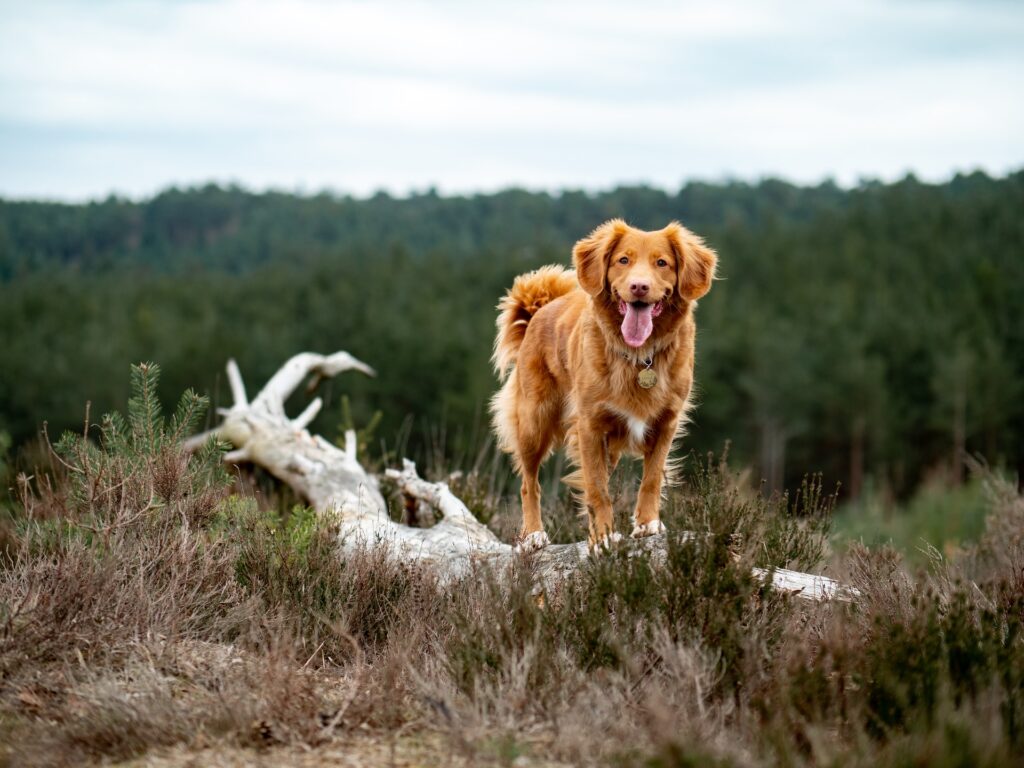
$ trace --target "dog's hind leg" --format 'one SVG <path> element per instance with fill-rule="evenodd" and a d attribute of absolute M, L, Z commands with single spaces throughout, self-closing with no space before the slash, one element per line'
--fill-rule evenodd
<path fill-rule="evenodd" d="M 543 529 L 541 510 L 541 489 L 538 477 L 540 466 L 550 451 L 553 440 L 553 421 L 558 417 L 557 404 L 528 402 L 521 404 L 519 412 L 516 456 L 522 480 L 521 491 L 523 518 L 520 549 L 526 550 L 537 549 L 548 544 L 549 540 Z"/>

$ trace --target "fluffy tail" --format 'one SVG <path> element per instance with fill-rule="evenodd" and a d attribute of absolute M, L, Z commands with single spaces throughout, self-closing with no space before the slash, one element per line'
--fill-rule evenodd
<path fill-rule="evenodd" d="M 575 289 L 578 285 L 575 272 L 556 265 L 542 267 L 517 277 L 510 289 L 497 305 L 500 312 L 496 325 L 498 330 L 491 359 L 500 379 L 504 380 L 515 361 L 517 353 L 525 334 L 529 321 L 542 306 Z"/>

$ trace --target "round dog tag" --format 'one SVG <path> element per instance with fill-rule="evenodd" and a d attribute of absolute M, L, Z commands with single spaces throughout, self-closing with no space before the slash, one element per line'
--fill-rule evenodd
<path fill-rule="evenodd" d="M 647 368 L 639 371 L 637 379 L 639 386 L 645 389 L 649 389 L 655 386 L 657 382 L 657 374 L 651 369 Z"/>

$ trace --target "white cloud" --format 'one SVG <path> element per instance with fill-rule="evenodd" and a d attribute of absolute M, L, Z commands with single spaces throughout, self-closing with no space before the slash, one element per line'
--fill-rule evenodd
<path fill-rule="evenodd" d="M 401 192 L 434 184 L 448 190 L 492 189 L 514 183 L 537 187 L 605 187 L 630 180 L 675 185 L 687 177 L 782 175 L 809 182 L 830 175 L 849 182 L 863 175 L 891 177 L 910 169 L 930 178 L 978 165 L 1000 173 L 1024 161 L 1024 53 L 1016 43 L 1024 30 L 1024 14 L 1010 4 L 820 3 L 768 5 L 746 1 L 709 5 L 645 2 L 623 4 L 281 2 L 213 0 L 206 2 L 41 2 L 0 8 L 0 195 L 66 197 L 99 196 L 111 190 L 146 195 L 168 184 L 233 179 L 252 186 L 332 188 L 363 193 L 382 187 Z"/>

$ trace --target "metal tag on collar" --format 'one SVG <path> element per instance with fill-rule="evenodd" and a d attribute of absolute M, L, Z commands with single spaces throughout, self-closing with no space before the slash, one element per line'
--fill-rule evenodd
<path fill-rule="evenodd" d="M 653 361 L 653 357 L 649 357 L 643 363 L 645 367 L 638 372 L 637 381 L 640 387 L 644 389 L 649 389 L 653 387 L 657 384 L 658 377 L 656 372 L 652 370 Z"/>

